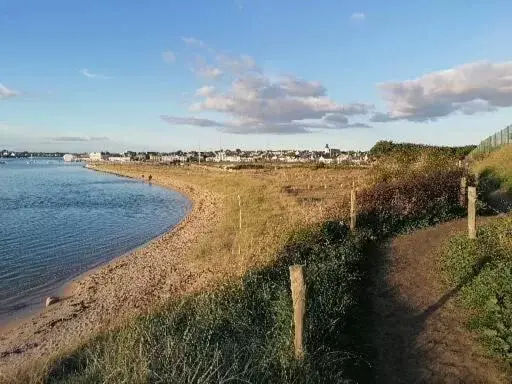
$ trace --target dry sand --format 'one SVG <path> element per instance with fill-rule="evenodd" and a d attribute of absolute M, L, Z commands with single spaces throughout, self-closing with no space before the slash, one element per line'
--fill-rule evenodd
<path fill-rule="evenodd" d="M 86 340 L 99 331 L 113 326 L 126 319 L 147 311 L 173 297 L 202 288 L 212 280 L 213 273 L 200 266 L 187 256 L 192 245 L 197 242 L 198 237 L 207 234 L 218 222 L 217 214 L 222 204 L 219 196 L 176 180 L 169 176 L 160 180 L 153 180 L 153 183 L 179 191 L 188 197 L 193 204 L 188 216 L 175 228 L 150 242 L 145 246 L 113 260 L 107 264 L 87 273 L 71 283 L 66 290 L 65 299 L 32 316 L 0 329 L 0 374 L 17 365 L 42 357 L 48 357 L 58 351 L 72 347 L 81 341 Z"/>

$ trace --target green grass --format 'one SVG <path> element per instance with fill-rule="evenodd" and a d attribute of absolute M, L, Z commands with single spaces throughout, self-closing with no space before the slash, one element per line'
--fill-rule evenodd
<path fill-rule="evenodd" d="M 141 318 L 123 329 L 102 335 L 73 354 L 56 362 L 47 378 L 47 383 L 223 383 L 228 381 L 269 383 L 340 382 L 348 378 L 358 378 L 366 382 L 371 373 L 364 341 L 368 324 L 365 320 L 364 292 L 365 291 L 369 239 L 349 234 L 345 226 L 330 222 L 313 232 L 303 232 L 284 250 L 279 263 L 270 268 L 247 274 L 240 285 L 231 285 L 216 292 L 196 295 L 174 303 L 159 313 Z M 307 327 L 305 333 L 306 359 L 300 364 L 293 358 L 292 333 L 292 304 L 290 299 L 288 266 L 294 263 L 305 264 L 307 291 Z"/>
<path fill-rule="evenodd" d="M 443 269 L 447 283 L 450 287 L 458 285 L 462 285 L 459 303 L 470 312 L 469 327 L 477 332 L 491 353 L 500 357 L 512 365 L 512 217 L 496 218 L 490 223 L 479 229 L 477 240 L 469 240 L 466 235 L 457 236 L 449 240 L 443 249 Z"/>
<path fill-rule="evenodd" d="M 506 145 L 497 150 L 480 160 L 475 164 L 475 168 L 481 179 L 484 183 L 489 184 L 487 189 L 502 186 L 512 193 L 512 145 Z"/>

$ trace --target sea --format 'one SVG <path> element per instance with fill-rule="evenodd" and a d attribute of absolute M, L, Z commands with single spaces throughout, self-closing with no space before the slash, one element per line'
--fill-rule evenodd
<path fill-rule="evenodd" d="M 0 162 L 0 324 L 4 324 L 44 306 L 45 298 L 58 292 L 65 283 L 87 271 L 141 246 L 169 230 L 180 222 L 190 209 L 192 203 L 179 193 L 137 180 L 89 170 L 80 163 L 71 163 L 49 158 L 10 159 Z"/>

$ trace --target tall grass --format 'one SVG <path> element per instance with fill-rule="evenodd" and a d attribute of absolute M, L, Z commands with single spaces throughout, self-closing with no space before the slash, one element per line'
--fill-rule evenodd
<path fill-rule="evenodd" d="M 476 162 L 475 169 L 480 176 L 483 182 L 488 184 L 487 189 L 495 188 L 501 184 L 510 192 L 512 193 L 512 145 L 507 145 L 491 153 L 487 156 Z"/>
<path fill-rule="evenodd" d="M 274 261 L 278 252 L 285 244 L 290 234 L 333 217 L 333 206 L 338 210 L 348 210 L 345 197 L 353 180 L 357 179 L 362 187 L 367 185 L 367 171 L 359 169 L 347 171 L 340 171 L 333 169 L 312 170 L 303 168 L 224 171 L 216 168 L 191 166 L 187 167 L 148 165 L 122 165 L 109 164 L 99 166 L 99 169 L 139 178 L 141 174 L 153 174 L 153 182 L 172 187 L 179 183 L 185 191 L 191 187 L 212 192 L 219 197 L 221 204 L 218 208 L 217 216 L 218 220 L 208 233 L 204 233 L 189 253 L 190 259 L 201 265 L 207 263 L 217 276 L 239 276 L 251 268 L 264 266 L 268 263 Z M 238 195 L 242 203 L 243 227 L 240 231 L 240 208 Z"/>
<path fill-rule="evenodd" d="M 365 340 L 368 324 L 365 294 L 367 279 L 370 240 L 366 238 L 349 234 L 347 228 L 338 222 L 328 222 L 316 230 L 301 232 L 281 253 L 278 264 L 245 275 L 241 284 L 231 285 L 217 291 L 195 295 L 174 302 L 161 312 L 140 318 L 122 329 L 104 334 L 70 355 L 56 361 L 44 380 L 49 383 L 207 383 L 246 382 L 270 383 L 341 382 L 353 378 L 367 382 L 371 376 L 370 358 Z M 293 263 L 305 264 L 307 280 L 307 326 L 305 330 L 306 357 L 303 363 L 294 360 L 292 344 L 292 306 L 289 289 L 288 265 Z"/>

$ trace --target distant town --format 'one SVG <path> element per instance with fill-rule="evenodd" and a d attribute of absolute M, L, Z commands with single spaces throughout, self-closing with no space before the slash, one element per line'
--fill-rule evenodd
<path fill-rule="evenodd" d="M 198 151 L 152 152 L 144 152 L 126 151 L 122 153 L 101 152 L 83 153 L 43 152 L 30 152 L 26 151 L 20 152 L 10 151 L 5 149 L 0 152 L 0 158 L 28 158 L 47 157 L 62 158 L 68 162 L 100 162 L 104 161 L 113 162 L 147 162 L 170 163 L 200 163 L 204 162 L 233 163 L 281 162 L 286 163 L 318 163 L 331 164 L 362 165 L 370 161 L 368 152 L 358 151 L 343 151 L 339 149 L 331 148 L 326 144 L 324 148 L 320 150 L 228 150 L 206 151 L 202 152 Z"/>

